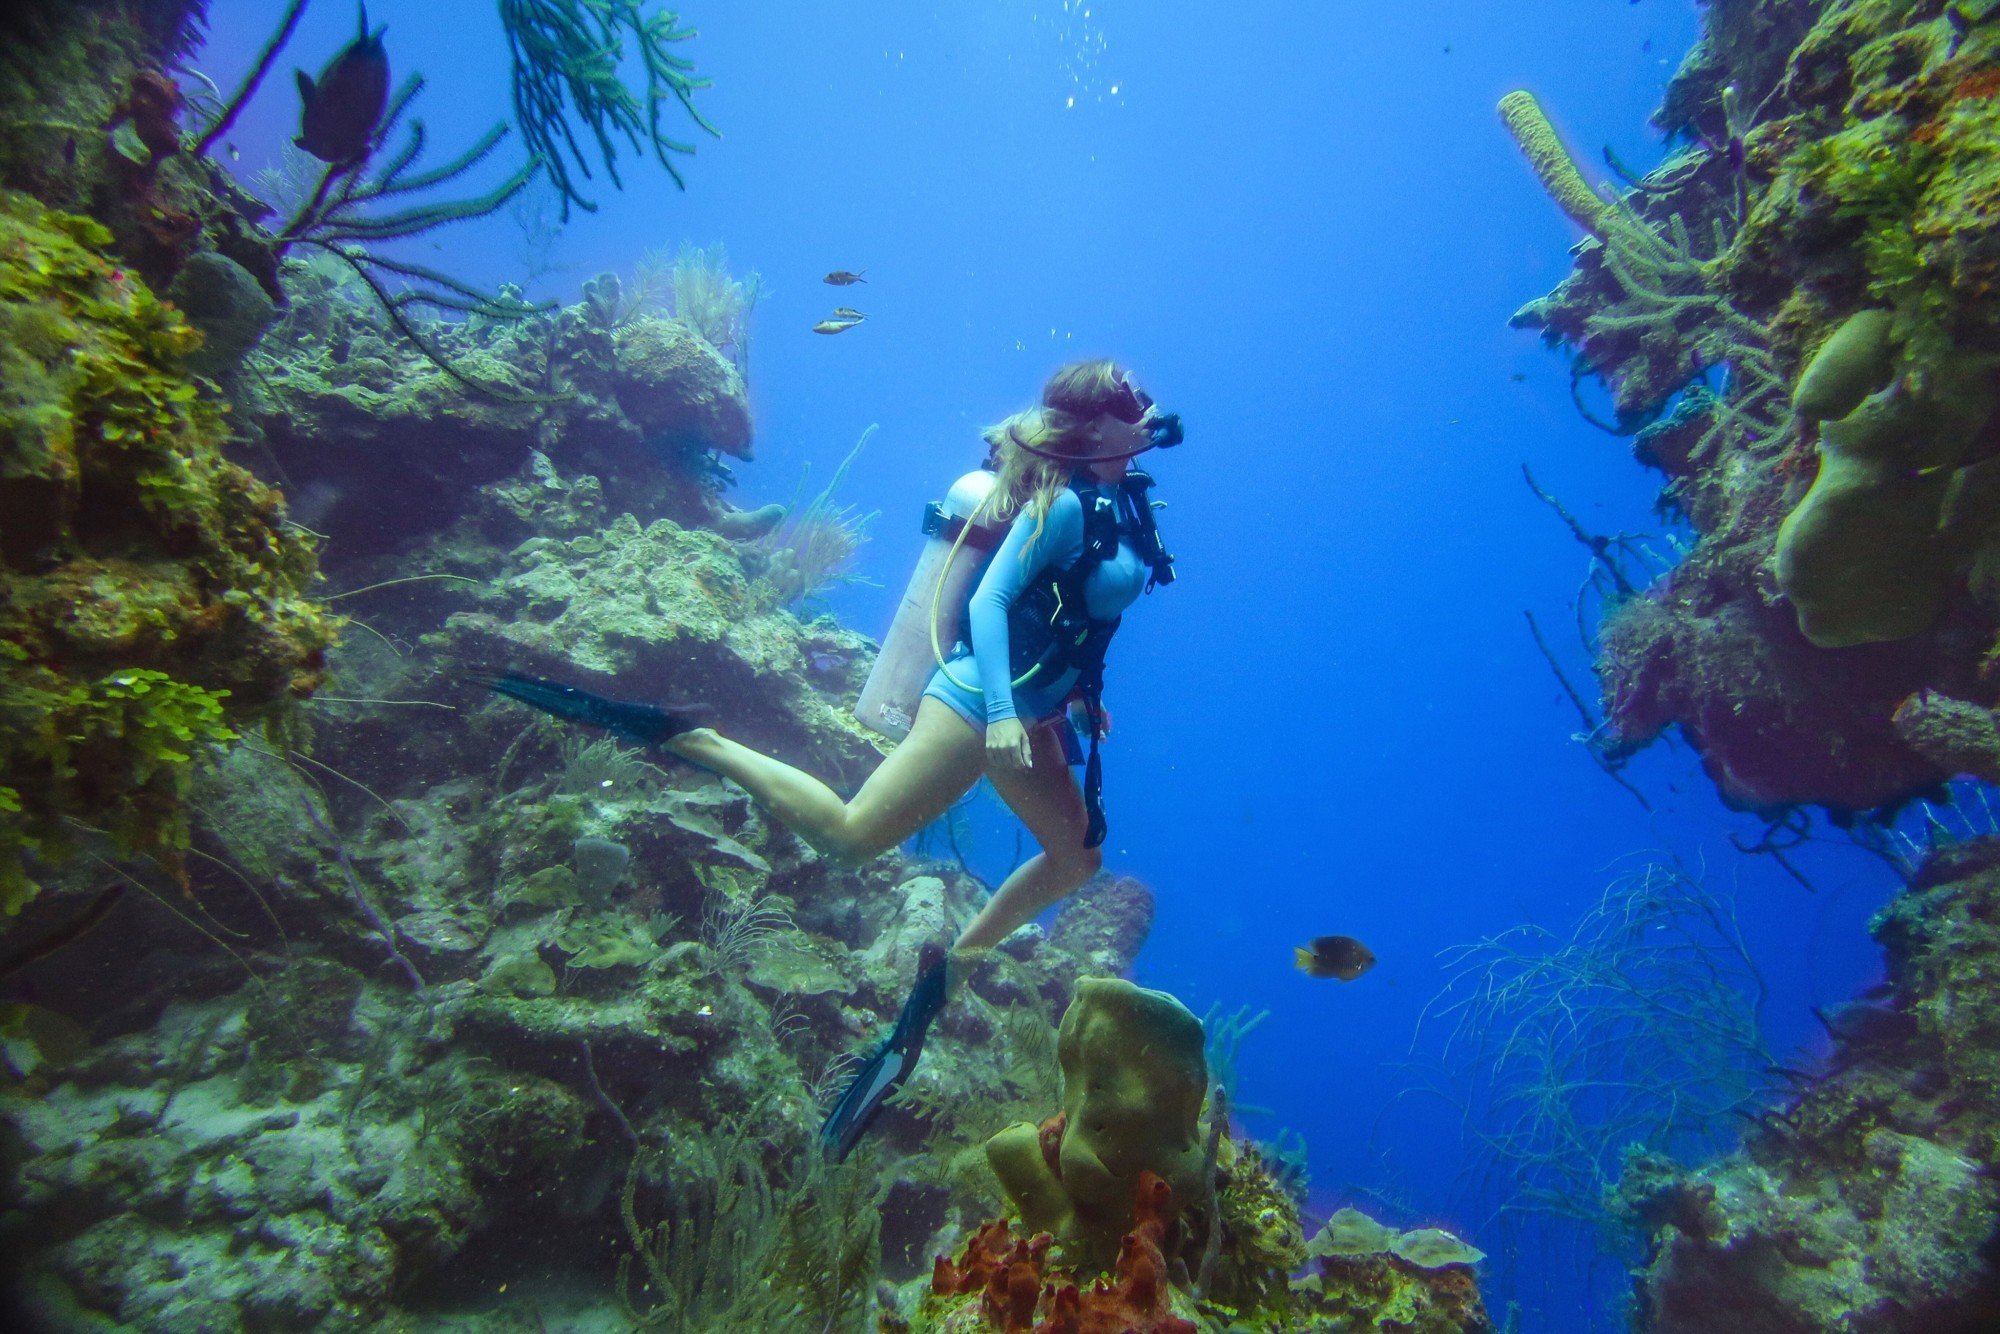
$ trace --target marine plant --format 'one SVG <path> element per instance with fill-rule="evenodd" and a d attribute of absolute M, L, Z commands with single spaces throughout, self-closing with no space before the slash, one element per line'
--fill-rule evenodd
<path fill-rule="evenodd" d="M 755 1329 L 846 1328 L 864 1311 L 879 1252 L 880 1200 L 888 1184 L 866 1156 L 844 1166 L 829 1165 L 813 1146 L 797 1147 L 776 1170 L 767 1163 L 753 1117 L 675 1135 L 669 1148 L 643 1149 L 631 1159 L 620 1198 L 620 1214 L 631 1250 L 618 1266 L 618 1291 L 628 1316 L 640 1328 L 664 1328 L 687 1334 Z M 651 1177 L 669 1177 L 673 1184 L 651 1222 L 642 1219 L 639 1186 Z"/>
<path fill-rule="evenodd" d="M 771 940 L 793 928 L 792 916 L 782 902 L 776 902 L 726 868 L 698 867 L 697 876 L 712 893 L 701 917 L 700 934 L 725 968 L 738 972 L 748 968 L 758 954 Z"/>
<path fill-rule="evenodd" d="M 593 738 L 572 732 L 564 734 L 559 741 L 559 762 L 561 766 L 555 789 L 559 794 L 621 797 L 636 790 L 643 781 L 660 777 L 663 771 L 643 759 L 637 752 L 608 737 Z"/>
<path fill-rule="evenodd" d="M 731 277 L 727 252 L 721 243 L 702 248 L 684 241 L 670 269 L 670 281 L 674 316 L 694 329 L 716 350 L 729 356 L 742 368 L 747 368 L 749 338 L 748 323 L 760 294 L 761 278 L 754 270 L 744 281 Z"/>
<path fill-rule="evenodd" d="M 669 101 L 677 102 L 694 124 L 711 135 L 720 133 L 694 108 L 692 94 L 710 81 L 693 77 L 693 62 L 675 54 L 672 47 L 697 35 L 694 29 L 678 28 L 679 14 L 663 9 L 650 12 L 647 0 L 501 0 L 499 12 L 511 52 L 514 113 L 530 153 L 546 166 L 562 196 L 565 221 L 571 205 L 593 213 L 597 204 L 585 197 L 578 179 L 591 180 L 592 156 L 579 140 L 579 128 L 594 141 L 596 159 L 616 189 L 623 188 L 616 161 L 619 137 L 642 155 L 649 152 L 680 188 L 686 185 L 670 154 L 693 154 L 694 145 L 669 136 L 661 120 Z M 620 67 L 634 56 L 644 77 L 644 102 L 625 83 Z"/>
<path fill-rule="evenodd" d="M 1205 1036 L 1205 1057 L 1213 1082 L 1220 1085 L 1232 1104 L 1236 1104 L 1237 1082 L 1236 1057 L 1243 1041 L 1258 1029 L 1270 1016 L 1269 1010 L 1252 1011 L 1245 1005 L 1229 1015 L 1222 1015 L 1219 1001 L 1201 1018 Z M 1238 1106 L 1238 1113 L 1255 1110 Z"/>
<path fill-rule="evenodd" d="M 1727 900 L 1677 861 L 1648 863 L 1613 880 L 1566 937 L 1529 924 L 1443 953 L 1451 980 L 1425 1007 L 1418 1025 L 1450 1024 L 1436 1055 L 1443 1068 L 1467 1072 L 1430 1089 L 1461 1109 L 1486 1168 L 1494 1217 L 1533 1213 L 1605 1225 L 1605 1197 L 1629 1143 L 1669 1157 L 1710 1153 L 1731 1139 L 1739 1114 L 1747 1116 L 1768 1092 L 1771 1060 L 1758 1024 L 1765 988 Z"/>
<path fill-rule="evenodd" d="M 857 578 L 848 571 L 866 537 L 866 529 L 877 513 L 857 514 L 853 507 L 839 504 L 834 498 L 850 466 L 878 427 L 871 423 L 833 473 L 826 486 L 802 506 L 797 497 L 805 487 L 806 473 L 802 477 L 785 519 L 756 544 L 767 560 L 764 578 L 777 592 L 781 604 L 796 605 L 834 585 Z"/>

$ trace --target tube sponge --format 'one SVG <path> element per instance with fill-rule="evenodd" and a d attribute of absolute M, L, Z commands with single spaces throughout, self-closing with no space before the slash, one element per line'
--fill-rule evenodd
<path fill-rule="evenodd" d="M 1605 232 L 1604 215 L 1610 206 L 1586 183 L 1573 158 L 1534 95 L 1526 90 L 1517 90 L 1504 96 L 1496 106 L 1500 117 L 1531 166 L 1546 192 L 1574 222 L 1601 240 Z"/>
<path fill-rule="evenodd" d="M 1109 1269 L 1134 1221 L 1134 1193 L 1143 1171 L 1166 1179 L 1177 1202 L 1200 1198 L 1206 1187 L 1201 1110 L 1208 1083 L 1202 1024 L 1174 997 L 1117 979 L 1084 978 L 1059 1027 L 1058 1053 L 1064 1076 L 1063 1119 L 1043 1132 L 1029 1122 L 1007 1128 L 987 1142 L 988 1161 L 1029 1230 L 1054 1232 L 1068 1262 L 1087 1269 Z"/>

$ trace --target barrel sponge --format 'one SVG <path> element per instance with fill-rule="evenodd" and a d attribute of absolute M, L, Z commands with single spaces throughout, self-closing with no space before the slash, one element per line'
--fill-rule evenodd
<path fill-rule="evenodd" d="M 1611 206 L 1590 187 L 1537 99 L 1527 90 L 1516 90 L 1502 97 L 1497 108 L 1502 121 L 1527 159 L 1546 192 L 1574 222 L 1601 240 L 1606 233 L 1605 215 Z"/>
<path fill-rule="evenodd" d="M 1202 1024 L 1175 997 L 1115 979 L 1083 979 L 1059 1029 L 1058 1054 L 1065 1081 L 1059 1139 L 1028 1124 L 1009 1127 L 987 1143 L 988 1161 L 1029 1227 L 1056 1233 L 1068 1261 L 1087 1268 L 1105 1268 L 1116 1258 L 1122 1237 L 1134 1226 L 1134 1195 L 1141 1172 L 1151 1171 L 1167 1181 L 1177 1202 L 1205 1197 L 1201 1113 L 1208 1081 Z"/>
<path fill-rule="evenodd" d="M 1775 552 L 1778 583 L 1793 605 L 1801 632 L 1819 648 L 1901 640 L 1927 630 L 1944 606 L 1959 554 L 1940 529 L 1957 469 L 1995 407 L 1991 355 L 1955 354 L 1923 369 L 1906 371 L 1821 429 L 1819 469 L 1811 488 L 1780 526 Z M 1850 399 L 1851 388 L 1814 396 L 1837 408 Z"/>
<path fill-rule="evenodd" d="M 1794 408 L 1808 421 L 1822 421 L 1840 419 L 1855 411 L 1869 394 L 1882 390 L 1890 379 L 1894 362 L 1893 313 L 1886 309 L 1870 308 L 1853 313 L 1821 346 L 1804 370 L 1794 391 Z"/>

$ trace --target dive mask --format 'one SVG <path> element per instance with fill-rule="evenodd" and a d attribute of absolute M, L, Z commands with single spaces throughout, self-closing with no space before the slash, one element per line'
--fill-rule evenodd
<path fill-rule="evenodd" d="M 1061 455 L 1017 440 L 1019 447 L 1038 456 L 1069 465 L 1084 465 L 1131 458 L 1153 449 L 1171 448 L 1184 442 L 1184 429 L 1179 413 L 1160 411 L 1154 399 L 1135 384 L 1129 372 L 1119 375 L 1111 400 L 1104 409 L 1105 413 L 1123 424 L 1143 428 L 1148 442 L 1134 449 L 1104 454 L 1079 456 Z"/>

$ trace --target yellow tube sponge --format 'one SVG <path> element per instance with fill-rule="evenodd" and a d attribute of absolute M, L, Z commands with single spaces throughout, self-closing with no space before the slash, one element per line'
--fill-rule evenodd
<path fill-rule="evenodd" d="M 1573 221 L 1600 240 L 1605 234 L 1604 216 L 1611 206 L 1588 185 L 1571 154 L 1534 95 L 1526 90 L 1517 90 L 1502 97 L 1497 107 L 1500 117 L 1531 166 L 1546 192 Z"/>

